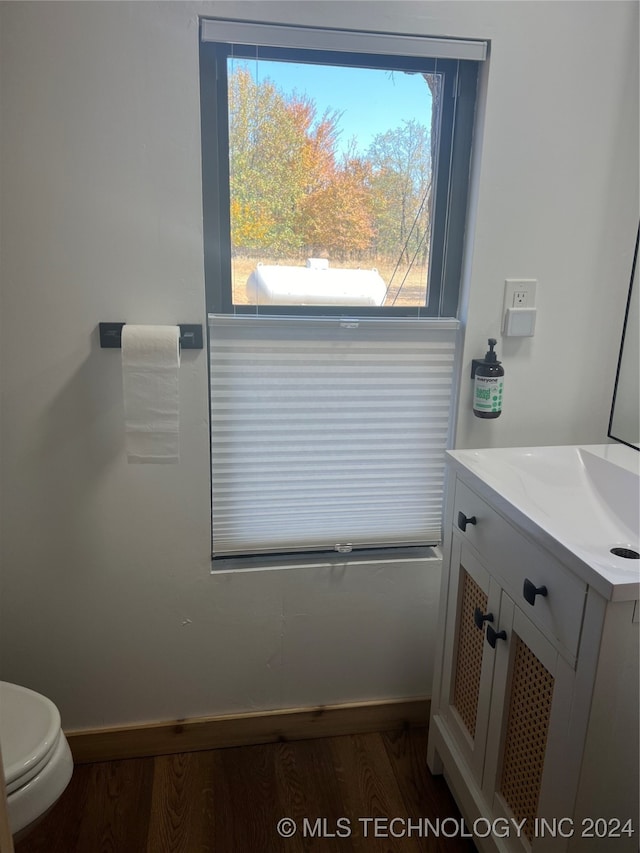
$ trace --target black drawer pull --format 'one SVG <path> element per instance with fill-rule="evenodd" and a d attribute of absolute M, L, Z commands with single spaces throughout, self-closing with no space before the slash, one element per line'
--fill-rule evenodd
<path fill-rule="evenodd" d="M 483 614 L 480 608 L 476 607 L 474 611 L 474 622 L 476 626 L 480 629 L 482 629 L 485 621 L 488 622 L 493 622 L 494 618 L 492 613 Z"/>
<path fill-rule="evenodd" d="M 487 627 L 486 634 L 487 640 L 490 646 L 495 649 L 497 640 L 507 640 L 507 634 L 505 630 L 497 632 L 489 625 Z"/>
<path fill-rule="evenodd" d="M 463 511 L 458 511 L 457 522 L 459 529 L 465 532 L 467 524 L 476 525 L 477 521 L 475 516 L 468 517 L 464 515 Z"/>
<path fill-rule="evenodd" d="M 548 594 L 547 586 L 536 587 L 529 579 L 525 579 L 523 587 L 523 595 L 526 601 L 531 605 L 535 605 L 535 601 L 537 594 L 545 598 Z"/>

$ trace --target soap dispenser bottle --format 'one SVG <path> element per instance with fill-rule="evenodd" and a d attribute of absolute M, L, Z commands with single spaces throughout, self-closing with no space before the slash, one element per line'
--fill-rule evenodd
<path fill-rule="evenodd" d="M 484 360 L 475 361 L 473 407 L 474 415 L 480 418 L 489 419 L 500 417 L 502 407 L 503 385 L 504 370 L 493 349 L 497 342 L 495 338 L 488 339 L 489 349 L 485 356 Z"/>

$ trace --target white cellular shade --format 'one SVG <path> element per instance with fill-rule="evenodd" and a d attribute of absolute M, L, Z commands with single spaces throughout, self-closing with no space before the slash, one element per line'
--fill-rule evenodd
<path fill-rule="evenodd" d="M 329 51 L 345 51 L 366 53 L 482 61 L 486 59 L 488 43 L 484 40 L 457 39 L 373 32 L 256 23 L 225 19 L 201 19 L 201 40 L 206 41 L 277 47 L 309 49 Z"/>
<path fill-rule="evenodd" d="M 448 436 L 458 321 L 430 320 L 299 318 L 210 315 L 213 556 L 334 549 L 338 546 L 367 547 L 438 543 L 441 538 L 444 456 Z"/>

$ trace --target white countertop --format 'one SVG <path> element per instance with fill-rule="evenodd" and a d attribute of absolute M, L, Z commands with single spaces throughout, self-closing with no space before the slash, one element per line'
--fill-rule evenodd
<path fill-rule="evenodd" d="M 614 547 L 640 552 L 640 452 L 621 444 L 575 446 L 506 448 L 447 451 L 448 462 L 463 480 L 531 538 L 553 553 L 569 568 L 609 600 L 631 600 L 640 598 L 640 559 L 630 559 L 610 553 Z"/>

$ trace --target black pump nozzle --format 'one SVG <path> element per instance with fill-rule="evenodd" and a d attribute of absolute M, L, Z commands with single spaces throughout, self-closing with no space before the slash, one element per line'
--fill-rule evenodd
<path fill-rule="evenodd" d="M 492 348 L 497 344 L 497 340 L 493 338 L 488 339 L 489 350 L 485 356 L 485 362 L 495 363 L 499 363 L 497 359 L 497 355 Z"/>
<path fill-rule="evenodd" d="M 499 365 L 502 363 L 497 359 L 497 355 L 492 348 L 497 344 L 497 340 L 493 338 L 488 338 L 489 350 L 486 354 L 484 359 L 472 359 L 471 378 L 474 379 L 476 374 L 476 370 L 482 366 L 486 366 L 487 364 L 494 365 Z"/>

